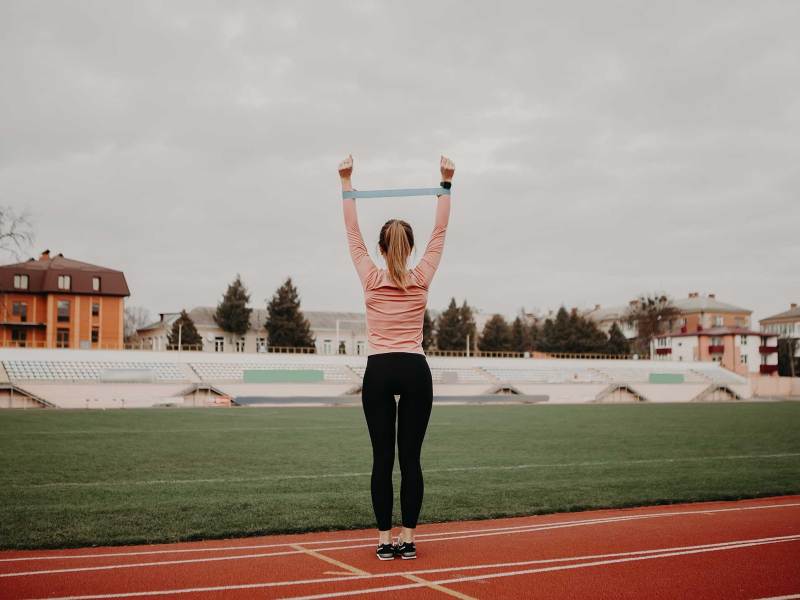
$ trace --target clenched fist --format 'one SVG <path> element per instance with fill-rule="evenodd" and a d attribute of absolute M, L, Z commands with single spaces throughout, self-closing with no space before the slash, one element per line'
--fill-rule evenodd
<path fill-rule="evenodd" d="M 344 180 L 350 179 L 352 174 L 353 168 L 353 159 L 351 153 L 345 160 L 341 161 L 338 168 L 339 172 L 340 178 Z"/>
<path fill-rule="evenodd" d="M 443 181 L 451 181 L 454 174 L 455 168 L 453 161 L 446 157 L 441 154 L 440 164 L 440 168 L 441 174 Z"/>

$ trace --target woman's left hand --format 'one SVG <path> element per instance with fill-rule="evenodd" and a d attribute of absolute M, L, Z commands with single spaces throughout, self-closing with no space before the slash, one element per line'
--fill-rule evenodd
<path fill-rule="evenodd" d="M 443 181 L 452 181 L 455 169 L 455 166 L 452 160 L 442 155 L 440 159 L 440 168 L 441 174 Z"/>
<path fill-rule="evenodd" d="M 340 177 L 343 181 L 351 179 L 353 168 L 353 162 L 352 153 L 345 160 L 341 161 L 338 168 Z"/>

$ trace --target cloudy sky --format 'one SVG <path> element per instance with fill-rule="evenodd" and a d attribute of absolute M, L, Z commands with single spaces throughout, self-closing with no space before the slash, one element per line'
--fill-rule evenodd
<path fill-rule="evenodd" d="M 45 249 L 125 271 L 132 293 L 130 303 L 157 312 L 215 303 L 238 271 L 258 307 L 288 275 L 298 284 L 306 310 L 361 310 L 363 298 L 345 243 L 336 165 L 349 152 L 355 157 L 355 188 L 426 187 L 438 184 L 438 157 L 444 153 L 456 162 L 452 212 L 444 257 L 430 291 L 429 306 L 442 309 L 452 295 L 487 311 L 622 304 L 641 292 L 664 291 L 679 298 L 694 290 L 753 309 L 757 318 L 782 310 L 800 297 L 800 3 L 794 1 L 466 2 L 46 2 L 1 0 L 0 13 L 0 204 L 30 211 L 37 232 L 31 255 Z M 390 217 L 406 218 L 414 225 L 421 253 L 433 223 L 434 198 L 358 200 L 362 232 L 373 250 L 381 224 Z"/>

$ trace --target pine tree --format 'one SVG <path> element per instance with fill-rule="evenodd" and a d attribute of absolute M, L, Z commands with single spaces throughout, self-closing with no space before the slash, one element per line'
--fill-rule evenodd
<path fill-rule="evenodd" d="M 485 324 L 479 342 L 479 348 L 483 351 L 510 351 L 512 348 L 512 332 L 510 327 L 501 314 L 494 314 Z"/>
<path fill-rule="evenodd" d="M 630 354 L 630 346 L 629 342 L 616 322 L 614 322 L 610 330 L 607 345 L 607 353 L 617 355 L 625 355 Z"/>
<path fill-rule="evenodd" d="M 300 301 L 297 289 L 292 283 L 290 276 L 284 284 L 278 288 L 269 303 L 267 309 L 268 314 L 265 326 L 268 334 L 268 345 L 275 347 L 287 347 L 306 348 L 315 346 L 315 340 L 311 333 L 310 324 L 303 314 L 300 308 Z"/>
<path fill-rule="evenodd" d="M 518 315 L 513 322 L 511 326 L 511 350 L 518 352 L 528 352 L 534 350 L 538 334 L 538 329 L 535 323 L 526 323 L 527 319 L 523 319 L 523 315 Z"/>
<path fill-rule="evenodd" d="M 472 308 L 468 304 L 466 298 L 459 309 L 461 334 L 463 341 L 462 348 L 466 348 L 467 340 L 469 340 L 470 350 L 477 347 L 477 328 L 474 320 Z"/>
<path fill-rule="evenodd" d="M 238 273 L 235 279 L 228 287 L 221 302 L 217 306 L 213 319 L 222 330 L 234 336 L 240 337 L 245 336 L 250 327 L 250 317 L 252 309 L 247 307 L 250 297 Z"/>
<path fill-rule="evenodd" d="M 180 350 L 198 350 L 202 349 L 202 338 L 198 332 L 192 319 L 185 310 L 181 311 L 180 315 L 173 324 L 171 331 L 167 334 L 168 342 L 169 349 L 177 349 L 180 342 Z"/>
<path fill-rule="evenodd" d="M 437 349 L 442 350 L 463 350 L 465 346 L 465 341 L 462 337 L 460 327 L 460 311 L 456 303 L 455 298 L 451 298 L 448 308 L 439 315 L 436 325 L 436 335 Z"/>
<path fill-rule="evenodd" d="M 607 349 L 608 338 L 603 332 L 599 330 L 594 322 L 579 315 L 575 309 L 569 312 L 562 306 L 557 313 L 555 319 L 547 319 L 543 325 L 541 338 L 537 345 L 539 349 L 546 352 L 583 353 L 605 353 Z"/>
<path fill-rule="evenodd" d="M 433 343 L 434 339 L 434 324 L 427 308 L 424 313 L 423 326 L 423 338 L 422 345 L 424 350 L 429 349 Z"/>

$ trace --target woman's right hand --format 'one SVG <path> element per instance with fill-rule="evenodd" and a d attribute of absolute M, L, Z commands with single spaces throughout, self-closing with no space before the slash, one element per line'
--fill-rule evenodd
<path fill-rule="evenodd" d="M 346 182 L 350 182 L 353 169 L 353 162 L 352 153 L 345 160 L 341 161 L 338 168 L 340 177 L 343 183 Z"/>
<path fill-rule="evenodd" d="M 448 158 L 442 155 L 441 154 L 440 163 L 440 168 L 441 174 L 443 181 L 452 181 L 455 169 L 454 163 Z"/>

